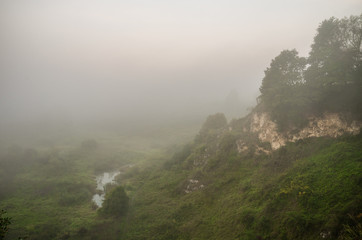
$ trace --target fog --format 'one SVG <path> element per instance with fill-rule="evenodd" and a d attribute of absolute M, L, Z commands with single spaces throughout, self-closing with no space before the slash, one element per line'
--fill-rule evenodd
<path fill-rule="evenodd" d="M 71 0 L 53 1 L 1 0 L 0 5 L 0 99 L 1 125 L 4 130 L 18 124 L 29 126 L 37 125 L 44 128 L 54 122 L 69 126 L 91 125 L 114 126 L 119 123 L 125 128 L 139 124 L 175 122 L 198 122 L 214 112 L 227 112 L 229 118 L 242 116 L 255 102 L 264 72 L 271 60 L 284 49 L 296 48 L 302 56 L 307 54 L 318 24 L 323 20 L 334 16 L 338 18 L 360 13 L 362 2 L 358 0 L 241 1 L 237 0 L 213 1 L 166 1 L 162 0 L 110 1 Z M 227 102 L 234 98 L 235 107 L 228 109 Z"/>

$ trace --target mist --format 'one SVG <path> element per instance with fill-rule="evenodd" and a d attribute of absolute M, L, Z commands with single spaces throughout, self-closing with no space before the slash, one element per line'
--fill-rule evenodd
<path fill-rule="evenodd" d="M 362 0 L 182 0 L 131 0 L 0 0 L 0 239 L 102 239 L 113 240 L 168 239 L 201 239 L 214 240 L 243 239 L 274 240 L 295 239 L 362 239 L 361 197 L 362 147 Z"/>
<path fill-rule="evenodd" d="M 285 48 L 295 48 L 303 55 L 308 54 L 315 29 L 322 20 L 331 16 L 340 17 L 359 13 L 362 4 L 359 0 L 339 1 L 281 1 L 151 1 L 45 1 L 3 0 L 0 4 L 0 99 L 1 125 L 3 130 L 12 131 L 19 130 L 18 124 L 29 127 L 36 125 L 41 129 L 57 126 L 117 126 L 126 129 L 134 126 L 172 123 L 200 123 L 210 114 L 224 111 L 229 119 L 245 115 L 250 107 L 255 105 L 264 71 L 273 57 Z M 233 110 L 227 109 L 227 99 L 230 94 L 236 95 Z"/>

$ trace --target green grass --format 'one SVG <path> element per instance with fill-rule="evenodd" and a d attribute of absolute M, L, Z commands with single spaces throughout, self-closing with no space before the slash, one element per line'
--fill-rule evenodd
<path fill-rule="evenodd" d="M 218 154 L 218 168 L 193 170 L 185 169 L 183 163 L 175 162 L 176 166 L 141 173 L 129 181 L 136 190 L 131 193 L 131 207 L 122 239 L 258 239 L 319 239 L 321 231 L 328 233 L 332 239 L 336 239 L 343 229 L 343 224 L 349 224 L 349 214 L 356 216 L 361 212 L 361 206 L 362 136 L 337 139 L 311 139 L 292 144 L 275 152 L 271 156 L 237 157 L 232 164 L 228 164 L 228 158 L 235 158 L 235 154 L 231 152 L 226 155 Z M 201 190 L 186 194 L 182 191 L 185 186 L 184 181 L 198 175 L 198 179 L 207 186 Z"/>
<path fill-rule="evenodd" d="M 2 149 L 0 153 L 0 209 L 7 209 L 7 214 L 11 219 L 10 231 L 5 239 L 16 239 L 21 236 L 30 239 L 85 239 L 91 234 L 99 239 L 116 239 L 120 230 L 121 218 L 116 221 L 107 217 L 99 215 L 91 200 L 96 188 L 95 176 L 106 171 L 111 171 L 130 164 L 135 166 L 131 168 L 125 168 L 126 173 L 121 176 L 134 176 L 141 172 L 150 171 L 156 166 L 160 165 L 165 159 L 169 159 L 179 143 L 185 143 L 195 133 L 181 129 L 163 129 L 158 136 L 143 134 L 128 136 L 124 136 L 113 134 L 97 134 L 98 147 L 94 149 L 90 148 L 84 148 L 80 142 L 70 141 L 64 141 L 56 147 L 48 147 L 34 145 L 32 149 L 28 149 L 17 146 Z M 127 187 L 130 195 L 135 182 Z M 126 185 L 128 179 L 123 179 L 122 184 Z"/>
<path fill-rule="evenodd" d="M 345 237 L 352 231 L 357 232 L 360 223 L 362 179 L 362 135 L 337 139 L 317 138 L 291 143 L 269 155 L 252 153 L 238 154 L 233 143 L 237 139 L 241 137 L 240 133 L 227 133 L 212 141 L 190 143 L 183 148 L 166 146 L 162 144 L 156 147 L 136 146 L 128 150 L 115 148 L 114 144 L 104 146 L 92 151 L 85 151 L 78 147 L 54 150 L 40 150 L 26 166 L 19 168 L 9 163 L 2 163 L 10 172 L 0 171 L 0 178 L 9 179 L 5 193 L 0 195 L 0 208 L 6 209 L 12 219 L 11 230 L 7 239 L 15 239 L 20 236 L 29 236 L 29 239 L 128 239 L 132 240 L 151 239 L 210 239 L 321 239 L 321 233 L 325 233 L 332 239 L 349 239 Z M 127 216 L 118 217 L 104 216 L 97 213 L 90 200 L 95 188 L 94 174 L 120 167 L 127 164 L 136 164 L 131 168 L 125 168 L 125 174 L 121 175 L 118 180 L 124 187 L 130 200 Z M 186 195 L 185 191 L 190 179 L 197 179 L 204 187 Z M 205 164 L 194 166 L 195 160 L 206 159 Z M 12 156 L 15 162 L 23 160 L 21 156 Z M 254 144 L 259 142 L 252 137 L 248 136 Z M 128 144 L 133 145 L 132 139 Z"/>

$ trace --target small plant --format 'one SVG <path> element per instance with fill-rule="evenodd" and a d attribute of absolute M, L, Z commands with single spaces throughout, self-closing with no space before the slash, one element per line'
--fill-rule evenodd
<path fill-rule="evenodd" d="M 356 217 L 349 215 L 351 222 L 350 224 L 345 224 L 343 225 L 343 229 L 341 233 L 338 238 L 338 240 L 357 240 L 362 239 L 362 224 L 361 222 L 362 214 L 360 214 Z"/>
<path fill-rule="evenodd" d="M 11 224 L 11 218 L 9 217 L 3 216 L 7 213 L 6 212 L 5 210 L 1 210 L 0 213 L 0 240 L 5 238 L 5 236 L 9 229 L 9 225 Z"/>

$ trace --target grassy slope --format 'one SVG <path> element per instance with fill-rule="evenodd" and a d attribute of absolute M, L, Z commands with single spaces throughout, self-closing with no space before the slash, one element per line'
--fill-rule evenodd
<path fill-rule="evenodd" d="M 290 144 L 269 156 L 264 155 L 252 156 L 248 155 L 241 156 L 232 151 L 219 153 L 214 156 L 215 167 L 211 168 L 187 169 L 183 163 L 174 163 L 173 167 L 161 168 L 142 172 L 136 177 L 127 180 L 133 191 L 129 191 L 132 201 L 127 221 L 122 223 L 122 233 L 118 233 L 119 239 L 258 239 L 318 239 L 322 233 L 335 238 L 342 231 L 343 225 L 351 222 L 348 215 L 357 216 L 361 210 L 362 135 L 337 139 L 310 139 L 303 142 Z M 187 194 L 183 192 L 187 179 L 196 178 L 206 185 L 204 189 Z"/>
<path fill-rule="evenodd" d="M 58 151 L 49 153 L 41 153 L 27 166 L 19 170 L 12 176 L 11 187 L 10 191 L 0 200 L 0 207 L 7 210 L 8 214 L 12 219 L 11 230 L 7 239 L 15 239 L 20 236 L 27 236 L 31 239 L 53 239 L 57 237 L 65 236 L 69 233 L 77 230 L 82 226 L 86 226 L 92 223 L 96 216 L 96 212 L 93 208 L 92 204 L 89 200 L 94 192 L 95 185 L 94 178 L 94 171 L 97 167 L 96 156 L 102 155 L 94 151 L 90 154 L 77 149 L 61 155 Z M 106 165 L 115 165 L 117 164 L 108 157 L 103 156 L 102 162 Z M 24 161 L 21 157 L 20 161 Z M 122 164 L 121 160 L 118 164 Z"/>
<path fill-rule="evenodd" d="M 67 237 L 71 239 L 258 239 L 319 239 L 322 232 L 335 240 L 343 229 L 343 224 L 355 225 L 348 215 L 357 216 L 361 210 L 362 135 L 335 139 L 321 138 L 307 140 L 291 144 L 269 155 L 255 154 L 250 151 L 244 154 L 238 154 L 234 144 L 237 135 L 226 135 L 220 138 L 210 137 L 207 141 L 190 144 L 171 158 L 173 150 L 161 151 L 160 146 L 156 148 L 140 149 L 136 152 L 117 152 L 107 149 L 101 149 L 90 153 L 74 149 L 65 154 L 51 152 L 34 158 L 34 162 L 17 173 L 13 183 L 17 187 L 1 200 L 0 207 L 5 208 L 13 219 L 11 239 L 26 235 L 33 239 L 63 239 Z M 124 185 L 131 200 L 128 216 L 121 218 L 99 217 L 89 201 L 94 187 L 94 173 L 113 168 L 131 161 L 137 161 L 139 165 L 129 170 L 119 181 Z M 201 190 L 186 194 L 184 191 L 189 179 L 197 179 L 206 186 Z M 203 157 L 205 150 L 209 149 L 208 162 L 205 166 L 194 167 L 192 162 Z"/>
<path fill-rule="evenodd" d="M 6 239 L 16 239 L 20 237 L 27 237 L 31 239 L 55 239 L 82 238 L 90 228 L 97 229 L 98 233 L 104 235 L 99 239 L 104 239 L 106 232 L 110 232 L 109 239 L 116 236 L 113 231 L 109 231 L 111 219 L 104 218 L 98 215 L 91 200 L 92 196 L 95 192 L 95 175 L 107 171 L 114 170 L 127 164 L 134 164 L 142 166 L 131 169 L 127 175 L 137 174 L 139 170 L 147 167 L 149 161 L 155 158 L 162 159 L 169 156 L 175 146 L 186 141 L 194 134 L 193 130 L 180 128 L 164 129 L 142 135 L 124 136 L 106 133 L 96 135 L 100 146 L 96 149 L 85 149 L 79 146 L 79 142 L 71 141 L 65 145 L 59 144 L 55 147 L 34 146 L 30 149 L 25 149 L 17 146 L 1 149 L 0 154 L 0 209 L 5 209 L 8 216 L 12 218 L 9 232 Z M 115 233 L 119 230 L 118 223 L 114 228 Z"/>

